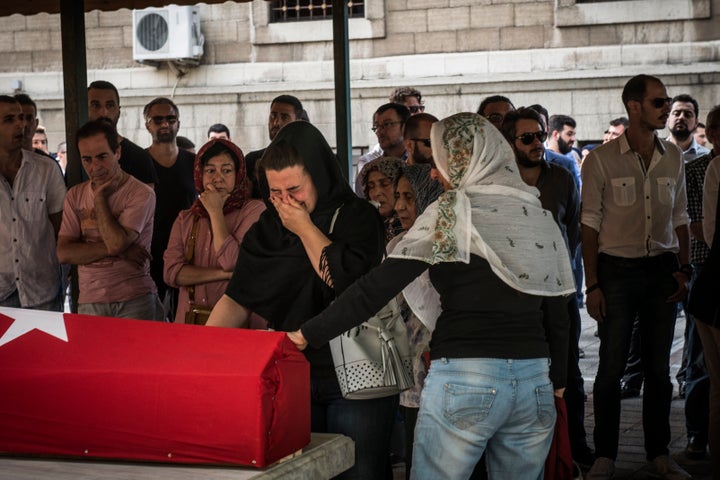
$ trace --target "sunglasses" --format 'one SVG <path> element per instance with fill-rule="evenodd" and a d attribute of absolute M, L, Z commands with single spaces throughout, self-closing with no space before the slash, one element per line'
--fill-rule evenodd
<path fill-rule="evenodd" d="M 166 116 L 155 116 L 151 117 L 152 122 L 156 125 L 161 125 L 165 122 L 166 122 L 170 125 L 172 125 L 176 123 L 178 119 L 176 115 L 168 115 Z"/>
<path fill-rule="evenodd" d="M 426 148 L 431 148 L 431 140 L 429 139 L 412 138 L 409 140 L 416 142 L 420 142 L 424 144 Z"/>
<path fill-rule="evenodd" d="M 413 106 L 409 106 L 407 107 L 411 114 L 421 113 L 424 112 L 425 108 L 425 106 L 421 105 L 415 105 Z"/>
<path fill-rule="evenodd" d="M 521 135 L 515 137 L 515 139 L 520 139 L 521 143 L 525 145 L 531 145 L 536 137 L 540 142 L 544 142 L 547 138 L 548 134 L 544 131 L 540 131 L 536 132 L 530 133 L 525 133 Z"/>
<path fill-rule="evenodd" d="M 660 98 L 655 98 L 650 100 L 651 105 L 655 108 L 662 108 L 664 105 L 669 104 L 672 102 L 672 98 L 668 97 L 664 98 L 658 97 Z"/>

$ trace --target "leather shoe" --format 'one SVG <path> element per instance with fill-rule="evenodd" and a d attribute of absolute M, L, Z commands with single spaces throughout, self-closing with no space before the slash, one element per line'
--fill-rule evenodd
<path fill-rule="evenodd" d="M 696 436 L 692 436 L 688 438 L 688 443 L 685 450 L 685 455 L 688 459 L 695 460 L 700 460 L 706 457 L 707 453 L 706 448 L 706 442 L 702 441 Z"/>
<path fill-rule="evenodd" d="M 625 381 L 621 381 L 620 389 L 621 399 L 624 399 L 638 397 L 640 396 L 640 388 L 635 388 L 629 385 Z"/>
<path fill-rule="evenodd" d="M 683 380 L 679 384 L 679 390 L 678 397 L 685 400 L 687 387 L 687 382 Z"/>

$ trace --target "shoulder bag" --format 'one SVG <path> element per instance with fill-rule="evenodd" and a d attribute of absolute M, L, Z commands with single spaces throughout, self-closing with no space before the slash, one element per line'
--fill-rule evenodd
<path fill-rule="evenodd" d="M 336 373 L 343 397 L 348 399 L 357 400 L 380 398 L 395 395 L 413 386 L 412 361 L 406 328 L 397 302 L 394 297 L 386 306 L 368 320 L 331 340 L 330 346 Z M 340 208 L 335 211 L 331 222 L 329 234 L 331 234 Z"/>

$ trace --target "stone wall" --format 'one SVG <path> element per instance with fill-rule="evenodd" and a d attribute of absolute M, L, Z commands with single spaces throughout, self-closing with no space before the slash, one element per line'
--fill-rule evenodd
<path fill-rule="evenodd" d="M 359 150 L 375 143 L 370 127 L 372 114 L 395 86 L 414 85 L 424 93 L 428 111 L 440 117 L 462 110 L 474 110 L 485 95 L 508 94 L 518 106 L 541 102 L 553 113 L 568 113 L 577 119 L 580 140 L 599 139 L 609 119 L 625 114 L 619 99 L 623 83 L 637 72 L 658 75 L 666 82 L 670 95 L 687 92 L 697 97 L 704 113 L 720 99 L 720 43 L 717 36 L 720 20 L 720 0 L 635 0 L 630 11 L 623 2 L 578 5 L 572 0 L 366 0 L 366 19 L 350 20 L 351 87 L 353 143 Z M 200 65 L 178 78 L 167 65 L 151 66 L 137 64 L 132 58 L 132 11 L 126 10 L 86 13 L 88 80 L 107 79 L 121 90 L 121 132 L 143 146 L 150 141 L 141 119 L 142 106 L 156 96 L 172 96 L 181 108 L 181 134 L 200 144 L 210 123 L 225 122 L 244 151 L 260 148 L 267 143 L 266 123 L 269 101 L 280 93 L 292 93 L 302 99 L 312 120 L 335 144 L 331 29 L 328 21 L 287 26 L 268 23 L 267 3 L 257 0 L 251 3 L 199 4 L 206 51 Z M 48 128 L 52 149 L 64 136 L 59 15 L 40 14 L 0 18 L 0 91 L 8 92 L 19 79 L 25 91 L 39 102 L 41 122 Z"/>

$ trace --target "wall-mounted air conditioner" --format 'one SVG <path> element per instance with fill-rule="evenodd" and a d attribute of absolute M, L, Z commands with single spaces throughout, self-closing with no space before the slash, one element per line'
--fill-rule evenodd
<path fill-rule="evenodd" d="M 133 10 L 133 58 L 137 61 L 199 60 L 203 53 L 204 38 L 200 30 L 200 23 L 199 10 L 197 6 L 184 6 L 170 5 L 162 8 L 148 8 L 140 10 Z"/>

